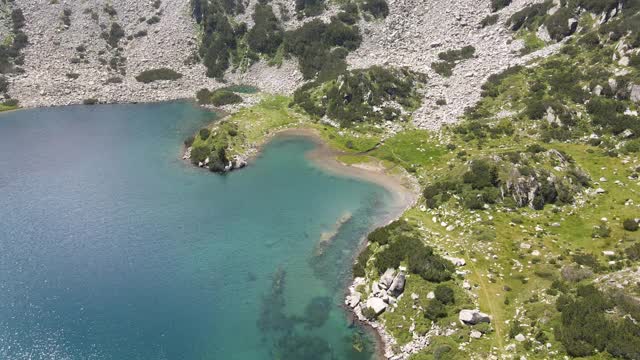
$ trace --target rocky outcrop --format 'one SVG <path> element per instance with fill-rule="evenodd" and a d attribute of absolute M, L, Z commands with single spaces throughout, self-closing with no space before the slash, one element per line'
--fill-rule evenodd
<path fill-rule="evenodd" d="M 504 26 L 504 22 L 514 13 L 530 3 L 542 2 L 542 0 L 514 0 L 512 4 L 500 12 L 500 18 L 497 24 L 483 28 L 479 24 L 490 12 L 490 0 L 434 0 L 427 3 L 417 0 L 389 0 L 390 14 L 384 21 L 360 24 L 364 30 L 364 41 L 361 47 L 347 58 L 352 68 L 362 68 L 374 65 L 406 66 L 412 70 L 429 75 L 428 86 L 425 90 L 423 106 L 414 113 L 414 121 L 419 127 L 434 129 L 444 124 L 456 122 L 466 108 L 473 105 L 480 100 L 481 86 L 490 75 L 515 65 L 524 64 L 534 58 L 547 56 L 560 48 L 557 44 L 525 56 L 521 56 L 522 41 L 513 39 L 513 34 Z M 470 44 L 476 48 L 475 57 L 458 64 L 451 77 L 445 78 L 435 73 L 431 67 L 432 62 L 438 61 L 438 54 L 443 51 L 461 48 Z M 436 101 L 446 99 L 446 105 L 438 105 Z"/>
<path fill-rule="evenodd" d="M 29 37 L 30 44 L 25 50 L 24 74 L 13 76 L 9 94 L 27 107 L 81 103 L 86 99 L 95 99 L 99 102 L 148 102 L 189 98 L 200 88 L 214 89 L 225 85 L 205 76 L 205 67 L 194 59 L 198 46 L 196 27 L 190 13 L 189 0 L 164 0 L 157 9 L 149 2 L 90 0 L 82 2 L 43 2 L 38 0 L 16 0 L 16 4 L 22 8 L 27 19 L 25 31 Z M 480 87 L 487 77 L 510 66 L 524 63 L 537 56 L 545 56 L 556 50 L 558 46 L 552 46 L 527 56 L 520 56 L 521 41 L 513 41 L 513 34 L 504 27 L 504 20 L 527 4 L 543 0 L 514 0 L 512 5 L 502 10 L 497 24 L 481 28 L 479 22 L 489 14 L 490 0 L 434 0 L 426 4 L 417 0 L 393 0 L 389 2 L 390 14 L 385 20 L 360 21 L 364 42 L 358 50 L 348 56 L 350 68 L 362 68 L 374 65 L 405 66 L 416 71 L 425 73 L 431 78 L 423 96 L 423 106 L 414 113 L 414 122 L 421 128 L 436 128 L 445 123 L 455 122 L 465 109 L 480 99 Z M 267 92 L 289 94 L 303 82 L 296 59 L 283 61 L 281 66 L 269 66 L 262 60 L 245 71 L 229 70 L 225 77 L 228 82 L 253 85 Z M 431 66 L 441 51 L 460 48 L 470 44 L 476 48 L 475 57 L 459 63 L 450 79 L 433 73 Z M 295 17 L 293 1 L 275 0 L 273 6 L 286 29 L 293 29 L 312 19 L 306 18 L 300 20 Z M 160 81 L 144 84 L 134 79 L 141 71 L 165 67 L 183 75 L 175 81 Z M 126 34 L 115 47 L 110 46 L 103 36 L 114 22 L 120 24 Z M 251 16 L 256 0 L 251 0 L 238 20 L 252 24 Z M 319 18 L 326 21 L 337 12 L 337 6 L 332 4 Z M 64 9 L 71 9 L 70 24 L 66 26 L 59 20 Z M 108 3 L 116 10 L 109 15 L 104 9 Z M 151 24 L 144 20 L 156 16 L 160 21 Z M 444 98 L 447 105 L 436 105 Z"/>
<path fill-rule="evenodd" d="M 490 316 L 477 310 L 467 310 L 465 309 L 460 311 L 459 315 L 459 319 L 462 324 L 467 325 L 475 325 L 481 323 L 490 323 L 491 321 Z"/>
<path fill-rule="evenodd" d="M 152 102 L 188 98 L 192 98 L 197 90 L 204 88 L 215 89 L 235 82 L 255 86 L 267 92 L 290 94 L 299 84 L 302 78 L 295 61 L 285 60 L 281 67 L 271 67 L 262 62 L 255 63 L 247 72 L 229 72 L 226 85 L 205 76 L 206 68 L 193 57 L 198 49 L 198 38 L 195 24 L 190 14 L 190 0 L 163 0 L 157 9 L 150 2 L 115 0 L 110 1 L 102 0 L 46 2 L 38 0 L 16 0 L 16 5 L 23 10 L 26 20 L 25 32 L 29 38 L 29 45 L 23 51 L 25 56 L 24 73 L 12 77 L 9 94 L 25 107 L 77 104 L 88 98 L 107 103 Z M 156 81 L 145 85 L 134 78 L 143 71 L 158 68 L 169 68 L 183 75 L 175 81 Z M 109 31 L 114 22 L 123 28 L 125 35 L 118 43 L 117 49 L 109 45 L 102 34 Z M 64 9 L 71 9 L 70 26 L 63 25 L 60 18 Z M 108 3 L 116 11 L 110 15 L 104 11 Z M 159 22 L 150 24 L 144 20 L 157 16 Z"/>

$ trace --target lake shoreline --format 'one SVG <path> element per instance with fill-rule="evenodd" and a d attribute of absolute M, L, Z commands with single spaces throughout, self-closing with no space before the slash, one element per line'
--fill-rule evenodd
<path fill-rule="evenodd" d="M 307 127 L 295 127 L 278 130 L 266 136 L 259 145 L 256 152 L 247 159 L 249 165 L 259 158 L 264 148 L 273 140 L 291 138 L 304 138 L 314 143 L 317 147 L 306 154 L 311 163 L 325 171 L 336 176 L 346 177 L 375 184 L 387 190 L 392 196 L 392 202 L 387 213 L 384 217 L 377 219 L 367 233 L 371 232 L 376 228 L 387 224 L 400 218 L 403 213 L 415 205 L 419 197 L 419 185 L 416 179 L 404 170 L 392 173 L 379 163 L 371 163 L 348 165 L 339 161 L 337 157 L 346 153 L 331 146 L 315 129 Z M 343 305 L 343 309 L 352 323 L 356 324 L 375 337 L 376 343 L 375 360 L 387 359 L 386 355 L 393 344 L 389 333 L 378 322 L 371 322 L 363 318 L 351 307 Z M 366 249 L 367 245 L 366 234 L 360 241 L 358 250 L 353 253 L 353 263 L 360 253 Z M 349 288 L 355 285 L 352 278 L 344 284 L 342 296 L 346 298 L 349 294 Z"/>

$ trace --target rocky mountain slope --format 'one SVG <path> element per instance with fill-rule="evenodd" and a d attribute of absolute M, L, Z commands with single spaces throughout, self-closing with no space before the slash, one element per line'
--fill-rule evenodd
<path fill-rule="evenodd" d="M 200 88 L 218 88 L 224 84 L 205 76 L 206 68 L 194 59 L 201 34 L 192 16 L 189 0 L 140 1 L 59 1 L 18 0 L 3 6 L 21 9 L 26 19 L 24 30 L 30 42 L 24 50 L 24 73 L 12 76 L 9 95 L 25 107 L 74 104 L 93 98 L 100 102 L 142 102 L 189 98 Z M 504 21 L 514 12 L 535 1 L 517 0 L 502 11 L 496 24 L 482 28 L 479 23 L 491 12 L 489 0 L 419 1 L 389 1 L 389 15 L 384 19 L 358 22 L 363 35 L 362 46 L 346 58 L 350 68 L 361 68 L 373 65 L 403 66 L 430 75 L 429 87 L 424 92 L 423 106 L 414 113 L 414 121 L 421 128 L 437 128 L 440 124 L 453 122 L 480 98 L 481 86 L 488 76 L 514 64 L 525 63 L 533 57 L 548 54 L 554 47 L 521 57 L 522 41 L 513 39 L 513 34 L 503 26 Z M 295 59 L 290 59 L 277 66 L 268 66 L 263 59 L 244 71 L 227 71 L 225 81 L 253 85 L 267 92 L 290 94 L 303 81 Z M 441 52 L 460 48 L 472 44 L 476 49 L 475 56 L 458 65 L 450 78 L 435 74 L 431 66 Z M 298 18 L 290 15 L 295 13 L 294 1 L 276 0 L 273 4 L 274 12 L 284 24 L 284 29 L 294 29 L 315 17 Z M 159 81 L 145 84 L 135 80 L 143 70 L 169 68 L 183 75 L 175 81 Z M 236 16 L 238 22 L 243 21 L 252 26 L 251 15 L 257 1 L 248 1 L 245 12 Z M 318 17 L 326 22 L 337 12 L 338 5 L 332 4 Z M 118 24 L 124 31 L 114 44 L 109 44 L 110 34 L 114 33 L 113 24 Z M 2 32 L 8 32 L 9 15 L 0 20 Z M 446 99 L 446 105 L 435 104 Z"/>

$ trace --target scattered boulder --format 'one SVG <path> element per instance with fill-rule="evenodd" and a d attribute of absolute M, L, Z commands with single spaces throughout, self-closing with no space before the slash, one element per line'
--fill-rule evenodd
<path fill-rule="evenodd" d="M 515 340 L 519 342 L 522 342 L 526 340 L 526 337 L 522 334 L 520 333 L 515 336 Z"/>
<path fill-rule="evenodd" d="M 444 258 L 452 263 L 456 266 L 462 266 L 466 265 L 466 261 L 464 259 L 460 258 L 453 257 L 449 256 L 443 256 L 443 258 Z"/>
<path fill-rule="evenodd" d="M 490 316 L 477 310 L 469 310 L 465 309 L 460 311 L 459 315 L 459 319 L 462 324 L 467 325 L 475 325 L 481 323 L 490 323 L 491 321 Z"/>
<path fill-rule="evenodd" d="M 358 292 L 354 292 L 354 293 L 346 298 L 346 303 L 349 307 L 354 308 L 358 305 L 360 304 L 362 295 Z"/>
<path fill-rule="evenodd" d="M 472 330 L 470 333 L 470 337 L 476 339 L 478 339 L 482 337 L 482 333 L 481 332 L 476 330 Z"/>
<path fill-rule="evenodd" d="M 404 291 L 405 283 L 406 282 L 405 275 L 404 273 L 400 272 L 395 278 L 392 283 L 388 290 L 390 294 L 397 297 L 399 295 Z"/>
<path fill-rule="evenodd" d="M 370 308 L 378 315 L 385 311 L 388 305 L 381 299 L 376 297 L 373 297 L 368 299 L 366 303 L 366 307 Z"/>
<path fill-rule="evenodd" d="M 380 287 L 384 289 L 388 289 L 391 285 L 394 280 L 395 270 L 390 268 L 391 269 L 387 269 L 381 277 L 379 283 Z"/>

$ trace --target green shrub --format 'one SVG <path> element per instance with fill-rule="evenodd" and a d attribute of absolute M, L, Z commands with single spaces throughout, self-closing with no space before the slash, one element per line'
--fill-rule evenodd
<path fill-rule="evenodd" d="M 538 18 L 544 17 L 549 9 L 553 6 L 553 0 L 547 0 L 543 3 L 541 3 L 530 5 L 515 13 L 508 20 L 506 24 L 512 31 L 517 31 L 524 27 L 533 26 Z"/>
<path fill-rule="evenodd" d="M 389 13 L 389 9 L 386 0 L 365 0 L 361 6 L 362 10 L 367 12 L 371 14 L 375 18 L 379 19 L 387 17 Z"/>
<path fill-rule="evenodd" d="M 438 61 L 440 62 L 435 62 L 431 64 L 431 68 L 438 74 L 444 77 L 449 77 L 453 75 L 453 70 L 455 67 L 455 63 L 453 63 L 442 61 Z"/>
<path fill-rule="evenodd" d="M 435 299 L 437 300 L 443 304 L 451 304 L 455 303 L 455 298 L 453 289 L 445 285 L 439 285 L 434 289 Z"/>
<path fill-rule="evenodd" d="M 442 52 L 438 54 L 439 59 L 448 62 L 453 62 L 460 61 L 473 58 L 475 53 L 475 48 L 470 45 L 456 50 L 449 50 L 445 52 Z"/>
<path fill-rule="evenodd" d="M 195 140 L 195 138 L 194 136 L 190 136 L 184 140 L 184 143 L 185 147 L 191 147 Z"/>
<path fill-rule="evenodd" d="M 19 101 L 16 99 L 7 99 L 1 104 L 7 107 L 16 107 L 19 105 Z"/>
<path fill-rule="evenodd" d="M 371 257 L 372 253 L 369 247 L 367 247 L 361 251 L 356 260 L 354 264 L 352 269 L 354 277 L 366 277 L 366 265 L 369 258 Z"/>
<path fill-rule="evenodd" d="M 160 22 L 160 17 L 156 15 L 153 15 L 152 17 L 146 20 L 147 24 L 152 25 Z"/>
<path fill-rule="evenodd" d="M 162 80 L 171 80 L 171 81 L 179 79 L 183 76 L 179 73 L 171 69 L 165 68 L 159 68 L 157 69 L 145 70 L 134 78 L 139 82 L 146 83 Z"/>
<path fill-rule="evenodd" d="M 199 135 L 202 140 L 205 141 L 209 138 L 211 133 L 210 129 L 206 128 L 202 128 L 199 132 Z"/>
<path fill-rule="evenodd" d="M 107 42 L 112 48 L 116 48 L 117 47 L 120 40 L 121 39 L 125 36 L 125 32 L 123 28 L 116 22 L 112 22 L 107 38 Z"/>
<path fill-rule="evenodd" d="M 270 5 L 257 4 L 255 8 L 254 13 L 252 17 L 254 21 L 254 25 L 247 34 L 247 43 L 251 49 L 259 53 L 273 55 L 283 41 L 283 31 Z"/>
<path fill-rule="evenodd" d="M 559 296 L 556 305 L 561 313 L 560 325 L 555 328 L 555 336 L 563 345 L 569 355 L 576 357 L 585 357 L 594 355 L 598 353 L 607 352 L 615 357 L 627 359 L 637 358 L 640 353 L 640 327 L 628 319 L 608 316 L 606 313 L 614 307 L 614 303 L 604 294 L 592 285 L 578 287 L 576 296 Z"/>
<path fill-rule="evenodd" d="M 593 227 L 592 234 L 592 238 L 608 238 L 610 235 L 611 231 L 607 224 L 605 222 Z"/>
<path fill-rule="evenodd" d="M 243 102 L 242 97 L 230 91 L 222 89 L 214 91 L 210 97 L 210 103 L 216 106 L 221 106 L 230 104 L 234 104 Z"/>
<path fill-rule="evenodd" d="M 372 308 L 368 307 L 364 307 L 362 310 L 362 314 L 365 318 L 369 320 L 373 320 L 377 318 L 377 314 L 376 313 Z"/>
<path fill-rule="evenodd" d="M 425 310 L 424 315 L 426 318 L 434 322 L 441 318 L 443 318 L 447 316 L 446 306 L 443 303 L 436 299 L 429 300 L 429 302 Z"/>
<path fill-rule="evenodd" d="M 634 219 L 628 218 L 623 221 L 623 227 L 626 231 L 630 231 L 632 232 L 637 231 L 639 227 L 638 222 L 637 223 Z"/>
<path fill-rule="evenodd" d="M 500 10 L 510 5 L 512 1 L 513 0 L 491 0 L 491 11 L 495 12 Z"/>
<path fill-rule="evenodd" d="M 494 25 L 498 22 L 499 18 L 499 15 L 497 14 L 492 14 L 494 15 L 489 15 L 483 19 L 480 23 L 481 27 L 483 28 Z"/>
<path fill-rule="evenodd" d="M 571 35 L 576 31 L 577 23 L 572 27 L 569 26 L 569 20 L 574 17 L 573 13 L 570 9 L 566 8 L 560 8 L 560 9 L 553 14 L 554 15 L 549 16 L 545 22 L 548 32 L 553 40 L 560 41 L 566 37 Z"/>
<path fill-rule="evenodd" d="M 103 7 L 104 12 L 108 14 L 109 16 L 113 16 L 117 15 L 117 11 L 115 10 L 111 4 L 105 4 L 104 9 Z"/>
<path fill-rule="evenodd" d="M 304 16 L 315 16 L 319 15 L 324 11 L 325 5 L 325 0 L 295 0 L 295 11 Z"/>
<path fill-rule="evenodd" d="M 640 260 L 640 242 L 636 242 L 636 243 L 629 247 L 630 248 L 625 249 L 625 253 L 630 260 L 635 261 Z"/>
<path fill-rule="evenodd" d="M 26 21 L 24 16 L 22 10 L 18 8 L 19 9 L 13 9 L 11 13 L 11 15 L 13 31 L 16 32 L 24 27 Z"/>
<path fill-rule="evenodd" d="M 8 90 L 9 82 L 5 76 L 0 75 L 0 93 L 4 93 Z"/>

